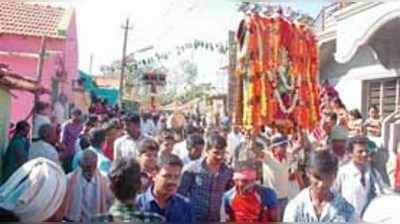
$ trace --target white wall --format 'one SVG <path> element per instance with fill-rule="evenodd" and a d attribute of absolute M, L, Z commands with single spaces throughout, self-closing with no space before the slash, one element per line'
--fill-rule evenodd
<path fill-rule="evenodd" d="M 340 64 L 335 61 L 332 52 L 332 56 L 326 66 L 320 69 L 320 80 L 329 79 L 338 91 L 343 102 L 346 105 L 347 109 L 353 109 L 357 108 L 361 111 L 363 107 L 362 84 L 364 80 L 380 79 L 382 78 L 393 77 L 397 74 L 395 70 L 389 70 L 382 66 L 377 58 L 374 50 L 368 46 L 361 46 L 358 50 L 355 56 L 348 63 Z"/>

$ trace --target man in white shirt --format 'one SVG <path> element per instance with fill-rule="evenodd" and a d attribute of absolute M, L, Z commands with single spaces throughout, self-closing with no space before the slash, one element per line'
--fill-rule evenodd
<path fill-rule="evenodd" d="M 240 131 L 240 127 L 236 125 L 234 127 L 233 125 L 232 131 L 228 134 L 227 139 L 227 149 L 229 156 L 229 161 L 233 158 L 234 152 L 241 142 L 244 141 L 244 137 Z"/>
<path fill-rule="evenodd" d="M 124 123 L 126 134 L 116 140 L 114 144 L 114 160 L 120 158 L 133 158 L 137 159 L 138 153 L 138 144 L 144 137 L 141 132 L 141 121 L 139 116 L 137 115 L 128 115 L 128 116 L 124 118 Z"/>
<path fill-rule="evenodd" d="M 49 117 L 51 113 L 51 108 L 49 104 L 45 102 L 38 102 L 35 106 L 35 114 L 33 119 L 32 136 L 32 140 L 34 141 L 38 141 L 39 139 L 39 129 L 42 125 L 46 124 L 50 124 L 51 122 Z"/>
<path fill-rule="evenodd" d="M 186 139 L 183 139 L 183 141 L 177 142 L 174 146 L 173 152 L 172 153 L 179 156 L 181 159 L 188 156 L 187 144 Z M 186 125 L 185 128 L 184 133 L 184 138 L 185 138 L 190 135 L 195 133 L 198 131 L 194 126 L 190 125 Z"/>
<path fill-rule="evenodd" d="M 98 214 L 107 212 L 111 204 L 111 193 L 108 186 L 107 178 L 100 173 L 97 167 L 97 154 L 94 150 L 88 149 L 83 151 L 82 156 L 79 162 L 79 167 L 73 172 L 68 175 L 67 192 L 65 202 L 65 218 L 69 221 L 86 223 L 90 221 L 93 216 Z"/>
<path fill-rule="evenodd" d="M 348 149 L 351 154 L 351 161 L 347 164 L 341 167 L 339 170 L 334 189 L 346 199 L 355 209 L 356 217 L 361 217 L 365 208 L 372 199 L 382 192 L 384 184 L 381 177 L 378 172 L 370 167 L 368 156 L 369 156 L 368 147 L 368 138 L 364 136 L 356 136 L 351 138 Z"/>
<path fill-rule="evenodd" d="M 155 136 L 156 132 L 156 126 L 150 114 L 144 114 L 143 117 L 143 121 L 141 125 L 141 131 L 144 135 L 151 136 Z"/>
<path fill-rule="evenodd" d="M 29 160 L 40 157 L 43 157 L 48 159 L 58 164 L 60 164 L 59 155 L 55 147 L 53 146 L 56 144 L 57 140 L 56 128 L 50 124 L 43 124 L 39 129 L 39 140 L 33 142 L 29 150 Z"/>
<path fill-rule="evenodd" d="M 274 137 L 273 136 L 270 147 L 270 151 L 265 152 L 262 159 L 263 164 L 263 184 L 268 187 L 272 188 L 277 194 L 278 199 L 280 204 L 281 212 L 281 216 L 283 215 L 283 211 L 286 206 L 288 202 L 289 190 L 289 177 L 290 165 L 289 161 L 287 157 L 287 152 L 288 140 L 286 136 L 278 135 Z"/>

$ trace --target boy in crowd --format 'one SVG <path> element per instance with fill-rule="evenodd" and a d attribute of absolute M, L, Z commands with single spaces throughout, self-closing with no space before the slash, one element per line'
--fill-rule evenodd
<path fill-rule="evenodd" d="M 293 222 L 302 223 L 311 222 L 315 223 L 319 222 L 330 223 L 334 223 L 338 222 L 345 223 L 349 222 L 350 223 L 356 220 L 353 206 L 346 201 L 342 196 L 331 190 L 331 188 L 335 181 L 338 168 L 338 159 L 330 151 L 330 149 L 323 149 L 325 150 L 313 151 L 308 162 L 307 169 L 307 175 L 309 176 L 310 186 L 301 191 L 288 205 L 285 211 L 283 222 Z"/>
<path fill-rule="evenodd" d="M 115 200 L 108 213 L 95 216 L 91 221 L 94 222 L 129 222 L 141 224 L 144 223 L 165 223 L 165 218 L 157 214 L 151 213 L 146 213 L 138 211 L 135 204 L 135 199 L 141 187 L 140 174 L 140 165 L 135 159 L 127 157 L 129 158 L 118 158 L 113 161 L 108 177 L 110 181 L 110 188 L 114 196 Z"/>
<path fill-rule="evenodd" d="M 191 136 L 190 134 L 186 140 L 186 144 L 188 152 L 188 154 L 183 156 L 183 158 L 181 158 L 184 165 L 184 166 L 188 164 L 193 161 L 197 161 L 201 156 L 202 155 L 205 143 L 204 139 L 203 138 L 200 134 L 192 134 Z"/>
<path fill-rule="evenodd" d="M 138 157 L 138 161 L 141 167 L 141 177 L 142 187 L 141 192 L 143 192 L 147 190 L 152 184 L 153 186 L 153 178 L 157 172 L 157 160 L 159 149 L 157 142 L 151 139 L 144 139 L 139 143 L 138 152 L 139 156 Z"/>
<path fill-rule="evenodd" d="M 173 154 L 172 153 L 174 148 L 175 143 L 175 139 L 172 131 L 168 130 L 163 130 L 160 135 L 158 141 L 159 139 L 160 149 L 160 156 Z"/>

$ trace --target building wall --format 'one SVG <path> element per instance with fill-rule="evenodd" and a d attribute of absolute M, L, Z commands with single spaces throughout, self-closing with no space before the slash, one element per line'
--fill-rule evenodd
<path fill-rule="evenodd" d="M 12 90 L 11 109 L 11 122 L 15 123 L 20 120 L 27 119 L 28 114 L 32 111 L 34 98 L 33 94 L 25 91 Z M 16 56 L 4 56 L 0 55 L 0 60 L 1 62 L 9 65 L 12 70 L 16 73 L 35 80 L 37 79 L 36 75 L 37 65 L 37 59 L 33 58 L 29 58 Z M 45 87 L 51 90 L 51 78 L 54 73 L 55 62 L 54 58 L 47 58 L 44 64 L 42 80 L 41 84 Z M 50 102 L 50 95 L 41 95 L 40 99 L 46 101 Z"/>
<path fill-rule="evenodd" d="M 0 50 L 2 51 L 25 52 L 33 53 L 37 54 L 40 51 L 41 39 L 42 38 L 36 37 L 17 35 L 7 34 L 2 34 L 0 37 Z M 64 40 L 62 39 L 48 39 L 46 42 L 46 48 L 50 50 L 59 51 L 63 50 L 64 44 L 63 46 Z"/>
<path fill-rule="evenodd" d="M 79 63 L 78 50 L 78 45 L 77 32 L 75 14 L 73 14 L 67 31 L 67 38 L 65 44 L 64 53 L 65 51 L 65 66 L 67 73 L 68 73 L 66 82 L 63 83 L 62 87 L 62 91 L 67 95 L 68 99 L 72 100 L 73 96 L 72 89 L 72 81 L 78 79 L 79 74 L 78 67 Z"/>
<path fill-rule="evenodd" d="M 337 20 L 336 31 L 336 47 L 337 51 L 335 54 L 336 60 L 340 62 L 346 62 L 351 59 L 358 50 L 359 47 L 367 44 L 371 37 L 375 35 L 380 28 L 389 21 L 400 16 L 400 4 L 396 1 L 358 1 L 357 4 L 344 9 L 335 14 L 335 19 Z"/>
<path fill-rule="evenodd" d="M 342 64 L 337 63 L 332 56 L 326 66 L 320 69 L 320 79 L 322 80 L 329 79 L 338 91 L 343 102 L 349 110 L 357 108 L 362 111 L 365 104 L 363 97 L 363 81 L 383 78 L 394 77 L 400 75 L 394 70 L 385 68 L 380 62 L 374 50 L 367 45 L 365 45 L 359 48 L 355 56 L 348 63 Z"/>
<path fill-rule="evenodd" d="M 76 79 L 78 75 L 78 52 L 75 16 L 73 16 L 67 31 L 67 39 L 47 39 L 46 44 L 46 50 L 61 52 L 58 55 L 52 54 L 46 57 L 43 68 L 43 72 L 41 84 L 47 89 L 52 90 L 52 79 L 56 73 L 56 58 L 60 56 L 65 59 L 65 66 L 67 73 L 67 79 L 62 85 L 62 91 L 65 93 L 72 99 L 72 80 Z M 37 54 L 40 52 L 41 38 L 34 37 L 4 34 L 0 36 L 0 51 L 11 52 L 20 52 Z M 0 55 L 0 62 L 8 65 L 12 71 L 31 79 L 37 80 L 37 74 L 38 58 L 26 56 L 10 55 Z M 16 90 L 12 91 L 11 122 L 15 123 L 22 119 L 26 119 L 33 107 L 33 102 L 34 96 L 30 93 Z M 39 99 L 50 102 L 51 100 L 51 95 L 42 95 Z"/>

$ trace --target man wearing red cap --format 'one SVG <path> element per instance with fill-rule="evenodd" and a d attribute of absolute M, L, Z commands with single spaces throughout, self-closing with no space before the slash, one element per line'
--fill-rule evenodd
<path fill-rule="evenodd" d="M 253 161 L 244 161 L 237 164 L 235 168 L 235 172 L 233 178 L 235 185 L 233 188 L 224 194 L 222 208 L 222 221 L 225 222 L 261 222 L 260 223 L 275 222 L 279 221 L 279 211 L 278 207 L 279 205 L 276 193 L 270 188 L 264 187 L 256 184 L 257 178 L 257 172 Z"/>

